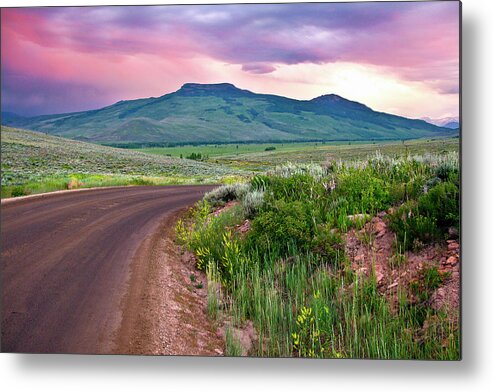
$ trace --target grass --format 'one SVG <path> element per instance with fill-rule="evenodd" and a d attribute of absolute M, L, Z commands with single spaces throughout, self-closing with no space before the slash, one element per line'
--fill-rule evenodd
<path fill-rule="evenodd" d="M 459 151 L 459 138 L 450 139 L 426 139 L 406 141 L 370 142 L 327 142 L 246 144 L 234 144 L 167 147 L 163 148 L 146 148 L 136 150 L 148 153 L 173 157 L 188 156 L 193 153 L 208 156 L 206 161 L 239 169 L 246 169 L 258 171 L 268 170 L 277 165 L 282 165 L 287 162 L 298 163 L 323 163 L 333 160 L 337 161 L 358 160 L 365 159 L 379 150 L 383 155 L 392 156 L 434 154 L 440 154 Z M 276 146 L 274 151 L 264 151 L 271 146 Z"/>
<path fill-rule="evenodd" d="M 289 161 L 294 163 L 321 162 L 336 160 L 360 159 L 372 154 L 377 149 L 388 155 L 419 153 L 426 151 L 438 153 L 458 151 L 458 139 L 427 140 L 383 143 L 376 145 L 372 143 L 358 142 L 251 144 L 212 145 L 141 149 L 135 150 L 113 148 L 55 137 L 36 132 L 27 131 L 1 126 L 1 143 L 2 161 L 1 170 L 2 198 L 60 190 L 72 188 L 125 185 L 159 185 L 213 183 L 234 183 L 250 177 L 253 172 L 262 172 Z M 202 161 L 179 159 L 193 154 L 209 157 Z M 273 145 L 276 149 L 272 151 L 264 151 Z"/>
<path fill-rule="evenodd" d="M 160 185 L 228 182 L 248 173 L 214 164 L 147 154 L 136 151 L 112 148 L 50 136 L 40 133 L 5 127 L 1 127 L 1 170 L 2 198 L 73 188 L 125 185 Z"/>
<path fill-rule="evenodd" d="M 237 198 L 240 203 L 215 217 L 209 214 L 212 208 L 207 198 L 199 203 L 177 227 L 177 239 L 197 255 L 197 268 L 214 272 L 210 311 L 216 321 L 223 312 L 239 326 L 252 319 L 259 338 L 252 355 L 333 358 L 425 359 L 456 360 L 460 358 L 458 310 L 433 310 L 427 301 L 433 290 L 441 286 L 446 278 L 435 268 L 424 269 L 420 281 L 397 292 L 398 306 L 378 291 L 374 273 L 367 277 L 355 275 L 345 251 L 344 234 L 353 227 L 359 229 L 363 223 L 348 217 L 361 215 L 371 217 L 383 210 L 394 208 L 389 224 L 399 234 L 394 263 L 405 264 L 402 245 L 417 239 L 426 244 L 446 240 L 447 227 L 459 225 L 458 189 L 458 154 L 453 152 L 419 155 L 405 153 L 400 156 L 377 154 L 365 160 L 336 161 L 324 166 L 310 165 L 287 165 L 252 178 Z M 234 230 L 246 217 L 244 205 L 250 193 L 263 191 L 262 202 L 250 211 L 251 228 L 246 235 Z M 218 205 L 235 197 L 234 186 L 215 190 L 214 204 Z M 401 205 L 407 206 L 406 218 L 401 217 Z M 409 220 L 426 221 L 426 224 L 408 224 Z M 218 298 L 217 282 L 222 286 L 221 299 Z M 418 294 L 419 301 L 412 300 Z M 403 242 L 400 233 L 407 239 Z"/>
<path fill-rule="evenodd" d="M 225 355 L 227 356 L 231 356 L 235 357 L 243 355 L 242 354 L 242 348 L 241 344 L 238 339 L 234 336 L 233 330 L 230 327 L 226 328 L 226 348 Z"/>
<path fill-rule="evenodd" d="M 135 150 L 147 153 L 173 157 L 188 156 L 192 154 L 200 154 L 209 158 L 224 157 L 238 157 L 245 154 L 269 152 L 297 152 L 312 148 L 317 148 L 320 146 L 334 146 L 347 144 L 347 142 L 299 142 L 297 143 L 251 143 L 229 144 L 216 144 L 194 145 L 188 145 L 172 147 L 161 147 L 139 148 Z M 353 145 L 358 145 L 365 142 L 353 142 Z"/>
<path fill-rule="evenodd" d="M 133 175 L 105 175 L 77 173 L 73 173 L 68 176 L 48 177 L 41 179 L 37 181 L 27 182 L 21 185 L 4 185 L 1 189 L 1 198 L 16 197 L 62 190 L 86 188 L 91 188 L 117 186 L 140 186 L 144 185 L 151 186 L 179 185 L 204 183 L 205 182 L 197 178 L 175 177 L 153 177 Z"/>

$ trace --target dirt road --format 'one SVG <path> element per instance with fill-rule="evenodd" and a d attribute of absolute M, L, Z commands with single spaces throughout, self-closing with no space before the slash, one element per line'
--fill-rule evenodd
<path fill-rule="evenodd" d="M 211 186 L 172 186 L 166 187 L 129 187 L 66 193 L 38 199 L 29 199 L 1 205 L 1 247 L 2 332 L 1 348 L 3 352 L 58 353 L 100 353 L 131 352 L 124 348 L 126 335 L 131 340 L 129 328 L 122 328 L 127 331 L 118 337 L 127 308 L 138 307 L 138 299 L 129 298 L 132 294 L 144 297 L 141 273 L 149 269 L 145 264 L 156 235 L 178 211 L 198 200 Z"/>

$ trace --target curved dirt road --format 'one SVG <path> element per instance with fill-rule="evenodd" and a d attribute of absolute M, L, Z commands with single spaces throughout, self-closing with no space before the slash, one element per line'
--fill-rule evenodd
<path fill-rule="evenodd" d="M 134 257 L 140 245 L 168 219 L 179 210 L 194 203 L 213 186 L 172 186 L 168 187 L 128 187 L 64 193 L 43 198 L 28 199 L 1 205 L 1 246 L 2 330 L 1 351 L 6 352 L 55 353 L 115 353 L 115 335 L 122 324 L 122 302 L 132 284 L 129 279 L 135 263 L 143 259 Z"/>

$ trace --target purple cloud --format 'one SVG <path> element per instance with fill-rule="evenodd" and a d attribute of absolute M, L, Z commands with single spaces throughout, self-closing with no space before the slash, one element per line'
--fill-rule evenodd
<path fill-rule="evenodd" d="M 76 60 L 71 64 L 61 64 L 48 78 L 51 69 L 41 70 L 27 51 L 21 55 L 15 47 L 25 42 L 34 51 L 54 51 L 58 53 L 69 52 L 101 56 L 117 64 L 124 55 L 137 58 L 144 54 L 172 60 L 208 57 L 227 64 L 239 65 L 244 72 L 252 75 L 272 73 L 282 65 L 343 62 L 365 64 L 380 67 L 401 79 L 428 83 L 430 87 L 443 94 L 450 94 L 458 90 L 459 1 L 432 1 L 428 2 L 382 2 L 279 4 L 155 6 L 50 7 L 43 8 L 3 9 L 2 17 L 2 99 L 21 105 L 23 94 L 31 94 L 33 103 L 26 106 L 26 110 L 37 111 L 35 102 L 40 102 L 51 92 L 63 96 L 62 90 L 75 88 L 84 95 L 81 101 L 89 99 L 98 88 L 85 82 L 62 82 L 57 79 L 56 71 L 77 66 Z M 33 62 L 23 71 L 19 71 L 19 63 Z M 53 108 L 57 105 L 57 98 L 53 98 Z M 58 103 L 64 107 L 63 99 Z"/>

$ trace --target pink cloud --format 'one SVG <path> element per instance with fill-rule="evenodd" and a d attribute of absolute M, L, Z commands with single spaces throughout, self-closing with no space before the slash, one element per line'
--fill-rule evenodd
<path fill-rule="evenodd" d="M 366 64 L 380 67 L 396 78 L 424 83 L 441 94 L 455 94 L 458 89 L 459 33 L 459 2 L 438 2 L 296 4 L 229 5 L 205 6 L 42 8 L 2 9 L 2 96 L 13 101 L 12 94 L 26 94 L 30 91 L 16 91 L 15 82 L 20 77 L 43 80 L 43 87 L 51 81 L 61 89 L 64 83 L 67 89 L 84 86 L 89 90 L 104 91 L 100 97 L 144 96 L 151 91 L 160 94 L 177 85 L 178 80 L 204 82 L 219 77 L 211 74 L 203 63 L 209 59 L 215 62 L 239 66 L 244 73 L 254 77 L 268 75 L 283 65 L 304 64 L 323 64 L 339 62 Z M 55 110 L 54 105 L 47 104 L 46 110 Z"/>

